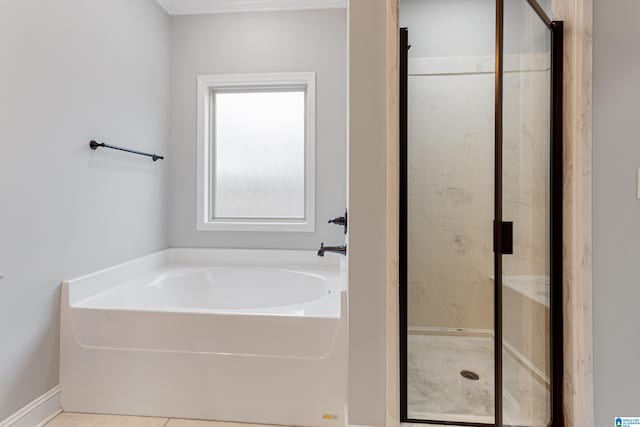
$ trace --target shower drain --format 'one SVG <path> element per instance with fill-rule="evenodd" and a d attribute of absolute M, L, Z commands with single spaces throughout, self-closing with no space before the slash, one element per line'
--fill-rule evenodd
<path fill-rule="evenodd" d="M 479 380 L 479 375 L 474 372 L 467 370 L 462 370 L 460 373 L 461 376 L 466 379 L 470 380 L 475 381 Z"/>

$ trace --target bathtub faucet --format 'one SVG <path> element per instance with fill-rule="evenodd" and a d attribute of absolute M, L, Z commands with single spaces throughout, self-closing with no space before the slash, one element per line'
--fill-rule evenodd
<path fill-rule="evenodd" d="M 325 252 L 332 252 L 344 255 L 346 255 L 347 251 L 347 245 L 333 246 L 325 246 L 324 243 L 321 243 L 321 246 L 317 253 L 318 256 L 323 257 L 324 257 Z"/>

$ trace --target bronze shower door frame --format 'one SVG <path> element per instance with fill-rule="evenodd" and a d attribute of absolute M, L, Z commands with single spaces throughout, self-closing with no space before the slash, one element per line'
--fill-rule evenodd
<path fill-rule="evenodd" d="M 503 344 L 502 257 L 510 254 L 512 239 L 509 224 L 504 222 L 502 209 L 503 199 L 503 109 L 504 35 L 504 0 L 496 0 L 495 99 L 494 226 L 494 295 L 495 419 L 493 424 L 413 419 L 408 417 L 408 382 L 407 378 L 408 338 L 408 247 L 408 51 L 410 47 L 407 28 L 401 28 L 399 36 L 399 183 L 399 292 L 400 422 L 476 427 L 481 426 L 503 427 L 502 384 L 503 376 L 502 348 Z M 548 427 L 564 427 L 563 404 L 563 374 L 564 370 L 563 333 L 563 268 L 562 251 L 563 229 L 563 111 L 563 21 L 551 21 L 536 0 L 526 0 L 550 31 L 551 39 L 550 174 L 550 281 L 551 285 L 550 304 L 550 315 L 551 331 L 550 344 L 551 360 L 550 391 L 551 421 Z"/>

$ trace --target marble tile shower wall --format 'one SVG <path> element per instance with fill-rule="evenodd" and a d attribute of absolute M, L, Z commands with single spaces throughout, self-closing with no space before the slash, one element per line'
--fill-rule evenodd
<path fill-rule="evenodd" d="M 491 329 L 493 324 L 492 304 L 493 296 L 491 276 L 493 263 L 491 226 L 493 218 L 493 126 L 494 115 L 493 92 L 494 86 L 492 73 L 467 74 L 456 69 L 454 74 L 416 70 L 409 78 L 409 287 L 409 328 L 452 328 Z M 438 60 L 437 72 L 443 70 L 443 59 Z"/>
<path fill-rule="evenodd" d="M 493 262 L 492 231 L 494 191 L 494 77 L 489 57 L 463 58 L 416 58 L 409 81 L 409 329 L 456 328 L 492 330 L 493 326 Z M 505 123 L 505 170 L 504 209 L 516 223 L 515 240 L 516 253 L 505 268 L 505 275 L 542 275 L 547 269 L 545 246 L 547 242 L 545 216 L 548 186 L 541 185 L 541 178 L 547 175 L 548 150 L 539 149 L 548 136 L 548 126 L 538 126 L 548 115 L 548 96 L 534 95 L 548 93 L 548 73 L 545 62 L 539 57 L 507 58 L 507 64 L 527 71 L 507 74 L 505 80 L 505 110 L 510 112 Z M 444 72 L 449 61 L 451 72 Z"/>

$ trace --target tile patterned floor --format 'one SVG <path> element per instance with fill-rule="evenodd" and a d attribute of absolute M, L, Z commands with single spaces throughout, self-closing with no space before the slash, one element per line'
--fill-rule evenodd
<path fill-rule="evenodd" d="M 139 417 L 127 416 L 117 416 L 90 414 L 68 413 L 62 413 L 45 425 L 48 427 L 164 427 L 169 420 L 165 418 Z"/>
<path fill-rule="evenodd" d="M 170 419 L 165 427 L 274 427 L 272 426 L 264 426 L 253 424 L 244 424 L 225 422 L 204 421 L 198 420 L 174 419 Z"/>
<path fill-rule="evenodd" d="M 258 425 L 196 420 L 176 419 L 124 416 L 69 413 L 62 413 L 48 423 L 46 427 L 275 427 L 273 426 L 262 426 Z M 403 423 L 401 427 L 425 427 L 425 424 L 417 424 Z M 449 427 L 447 426 L 431 425 L 430 427 Z"/>
<path fill-rule="evenodd" d="M 266 427 L 258 425 L 195 420 L 146 417 L 125 416 L 92 414 L 72 413 L 62 413 L 47 424 L 46 427 Z"/>

